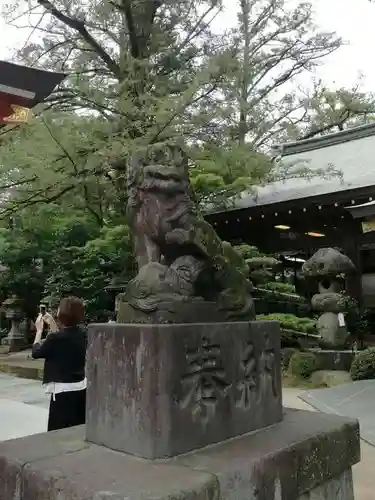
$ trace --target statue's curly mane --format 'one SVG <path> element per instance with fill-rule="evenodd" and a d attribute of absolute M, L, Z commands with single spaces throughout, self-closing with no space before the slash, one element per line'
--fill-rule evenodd
<path fill-rule="evenodd" d="M 138 176 L 133 174 L 133 183 L 129 185 L 128 212 L 134 233 L 138 234 L 142 233 L 159 245 L 164 245 L 166 234 L 175 229 L 186 227 L 187 219 L 193 222 L 196 216 L 196 208 L 193 194 L 188 175 L 188 166 L 187 157 L 179 150 L 166 146 L 151 157 L 156 161 L 150 164 L 143 160 L 138 160 Z"/>

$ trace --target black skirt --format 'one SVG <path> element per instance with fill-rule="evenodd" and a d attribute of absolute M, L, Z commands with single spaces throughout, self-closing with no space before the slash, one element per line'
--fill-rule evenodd
<path fill-rule="evenodd" d="M 49 410 L 48 427 L 48 431 L 52 431 L 77 426 L 85 423 L 86 401 L 86 390 L 80 390 L 78 391 L 72 391 L 59 393 L 51 396 Z"/>

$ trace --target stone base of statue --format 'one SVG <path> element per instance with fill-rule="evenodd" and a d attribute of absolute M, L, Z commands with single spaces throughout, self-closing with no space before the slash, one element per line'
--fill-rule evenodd
<path fill-rule="evenodd" d="M 16 335 L 18 334 L 12 334 L 12 332 L 9 332 L 8 336 L 4 337 L 1 342 L 1 343 L 4 347 L 8 348 L 9 352 L 18 352 L 23 350 L 27 348 L 27 344 L 24 335 L 22 334 Z"/>
<path fill-rule="evenodd" d="M 117 319 L 118 323 L 153 324 L 173 324 L 196 323 L 218 323 L 227 321 L 227 312 L 224 310 L 220 310 L 216 302 L 204 301 L 201 299 L 196 299 L 188 298 L 185 300 L 167 301 L 163 301 L 158 304 L 156 309 L 147 313 L 134 308 L 129 303 L 122 300 L 119 294 L 117 304 Z"/>
<path fill-rule="evenodd" d="M 150 459 L 171 457 L 277 423 L 282 419 L 280 352 L 280 331 L 278 322 L 236 322 L 228 323 L 156 324 L 152 325 L 126 324 L 107 324 L 91 325 L 87 369 L 88 374 L 86 436 L 88 441 L 137 456 Z"/>
<path fill-rule="evenodd" d="M 345 418 L 313 412 L 287 410 L 282 421 L 270 427 L 163 461 L 153 461 L 114 451 L 86 442 L 84 426 L 0 443 L 0 500 L 26 499 L 31 500 L 137 500 L 151 498 L 161 500 L 214 500 L 223 499 L 258 500 L 354 500 L 353 485 L 351 467 L 360 460 L 358 424 Z M 157 431 L 154 439 L 163 439 Z"/>
<path fill-rule="evenodd" d="M 0 500 L 23 498 L 29 500 L 138 500 L 148 498 L 163 500 L 216 500 L 220 499 L 258 500 L 354 500 L 351 467 L 360 460 L 359 424 L 349 419 L 320 413 L 289 410 L 281 411 L 280 340 L 279 326 L 276 322 L 191 323 L 185 324 L 99 324 L 90 326 L 87 371 L 87 421 L 85 426 L 0 443 Z"/>

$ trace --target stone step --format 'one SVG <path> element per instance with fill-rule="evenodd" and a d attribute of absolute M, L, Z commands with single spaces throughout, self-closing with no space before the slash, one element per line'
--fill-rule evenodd
<path fill-rule="evenodd" d="M 0 443 L 0 500 L 13 500 L 17 498 L 36 500 L 86 499 L 91 500 L 137 500 L 151 498 L 161 500 L 214 500 L 221 499 L 256 500 L 313 500 L 354 500 L 351 467 L 360 460 L 359 423 L 349 419 L 315 412 L 286 410 L 283 421 L 264 429 L 166 460 L 146 460 L 91 444 L 85 440 L 84 426 Z"/>
<path fill-rule="evenodd" d="M 43 360 L 34 360 L 28 357 L 30 354 L 29 350 L 24 352 L 5 355 L 0 355 L 0 372 L 15 376 L 22 378 L 30 379 L 41 380 L 43 375 L 43 368 L 44 364 Z"/>

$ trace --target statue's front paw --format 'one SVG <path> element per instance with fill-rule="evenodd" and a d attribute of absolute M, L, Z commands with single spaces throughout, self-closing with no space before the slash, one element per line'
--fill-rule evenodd
<path fill-rule="evenodd" d="M 188 233 L 186 230 L 182 229 L 174 229 L 166 234 L 165 236 L 165 240 L 167 244 L 181 245 L 188 241 Z"/>

